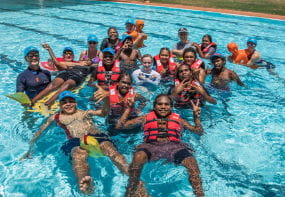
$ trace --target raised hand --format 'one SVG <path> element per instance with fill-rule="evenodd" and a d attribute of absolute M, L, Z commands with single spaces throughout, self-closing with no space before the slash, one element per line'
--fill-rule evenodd
<path fill-rule="evenodd" d="M 194 116 L 199 117 L 200 117 L 201 109 L 199 105 L 200 104 L 200 100 L 199 98 L 195 104 L 193 100 L 190 100 L 192 107 Z"/>
<path fill-rule="evenodd" d="M 191 82 L 187 79 L 185 79 L 175 87 L 175 91 L 177 94 L 182 92 L 186 87 L 190 85 Z"/>
<path fill-rule="evenodd" d="M 100 102 L 109 96 L 109 91 L 104 90 L 102 87 L 97 84 L 94 85 L 97 87 L 97 90 L 94 94 L 94 98 L 96 102 L 96 104 Z"/>
<path fill-rule="evenodd" d="M 133 108 L 135 101 L 135 97 L 134 96 L 132 97 L 127 98 L 126 102 L 127 100 L 126 104 L 127 102 L 127 107 L 129 108 Z"/>
<path fill-rule="evenodd" d="M 42 47 L 47 50 L 51 49 L 49 45 L 50 44 L 44 43 L 43 42 Z"/>

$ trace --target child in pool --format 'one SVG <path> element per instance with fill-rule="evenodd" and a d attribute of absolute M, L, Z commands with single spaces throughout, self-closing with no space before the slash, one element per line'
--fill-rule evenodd
<path fill-rule="evenodd" d="M 61 148 L 63 152 L 67 155 L 71 155 L 73 169 L 77 178 L 80 191 L 87 193 L 92 193 L 93 189 L 92 182 L 89 172 L 89 167 L 87 161 L 88 156 L 88 152 L 80 147 L 80 139 L 87 135 L 92 136 L 97 140 L 100 146 L 102 153 L 110 158 L 123 173 L 128 174 L 128 165 L 123 155 L 119 153 L 109 138 L 106 134 L 100 132 L 93 123 L 90 117 L 94 115 L 100 116 L 104 116 L 108 111 L 108 107 L 107 103 L 101 110 L 91 110 L 85 111 L 77 109 L 77 105 L 75 95 L 68 91 L 64 91 L 59 95 L 60 107 L 61 111 L 56 114 L 49 117 L 45 124 L 42 125 L 38 131 L 34 135 L 30 143 L 30 150 L 21 158 L 29 158 L 30 156 L 32 147 L 35 142 L 43 132 L 51 123 L 55 121 L 60 126 L 64 129 L 68 139 Z"/>
<path fill-rule="evenodd" d="M 200 59 L 197 59 L 197 55 L 196 51 L 192 48 L 188 48 L 184 50 L 183 55 L 183 61 L 181 65 L 185 65 L 189 66 L 189 67 L 199 82 L 203 84 L 205 80 L 206 74 L 204 62 Z"/>
<path fill-rule="evenodd" d="M 153 61 L 153 60 L 151 55 L 147 54 L 145 54 L 144 56 L 143 54 L 142 61 L 143 67 L 144 68 L 135 70 L 132 74 L 133 79 L 134 79 L 136 84 L 139 85 L 158 85 L 161 77 L 159 73 L 151 69 Z"/>
<path fill-rule="evenodd" d="M 169 48 L 163 47 L 165 48 L 161 48 L 159 54 L 155 56 L 154 57 L 154 63 L 156 67 L 156 71 L 160 74 L 162 79 L 165 83 L 167 81 L 171 81 L 174 79 L 177 66 L 177 65 L 174 61 L 172 54 Z"/>

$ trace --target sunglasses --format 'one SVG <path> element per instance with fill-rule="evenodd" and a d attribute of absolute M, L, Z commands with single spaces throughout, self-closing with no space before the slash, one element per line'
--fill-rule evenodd
<path fill-rule="evenodd" d="M 30 59 L 34 57 L 38 58 L 39 56 L 39 54 L 29 54 L 27 57 Z"/>
<path fill-rule="evenodd" d="M 256 46 L 256 44 L 251 42 L 247 42 L 247 45 L 254 46 Z"/>
<path fill-rule="evenodd" d="M 94 41 L 90 41 L 87 43 L 92 44 L 96 44 L 98 43 Z"/>
<path fill-rule="evenodd" d="M 61 105 L 69 103 L 76 103 L 76 101 L 72 99 L 66 99 L 62 101 L 60 101 L 60 103 Z"/>
<path fill-rule="evenodd" d="M 102 58 L 108 58 L 113 59 L 115 57 L 110 55 L 106 55 Z"/>
<path fill-rule="evenodd" d="M 66 51 L 65 53 L 64 51 L 64 55 L 73 55 L 73 52 L 69 51 Z"/>

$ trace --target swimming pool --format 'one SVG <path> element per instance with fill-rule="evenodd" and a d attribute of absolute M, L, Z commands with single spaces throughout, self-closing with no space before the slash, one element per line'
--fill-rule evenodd
<path fill-rule="evenodd" d="M 3 95 L 14 92 L 16 76 L 26 67 L 23 57 L 23 50 L 26 46 L 33 45 L 39 48 L 41 42 L 48 42 L 57 54 L 61 54 L 63 47 L 70 46 L 74 48 L 77 58 L 86 45 L 85 41 L 89 33 L 95 33 L 101 42 L 106 36 L 107 27 L 116 26 L 121 34 L 124 30 L 124 22 L 129 18 L 145 20 L 145 31 L 149 36 L 142 53 L 158 54 L 160 48 L 166 46 L 170 47 L 178 41 L 177 31 L 182 25 L 190 29 L 190 40 L 199 42 L 205 33 L 211 34 L 221 53 L 226 53 L 226 44 L 235 41 L 242 49 L 248 36 L 255 36 L 259 39 L 257 48 L 265 59 L 275 64 L 280 77 L 285 78 L 284 62 L 285 38 L 285 21 L 197 11 L 106 2 L 69 0 L 26 1 L 12 0 L 0 4 L 0 60 L 1 80 L 0 87 L 1 99 L 0 108 L 2 114 L 0 140 L 0 170 L 3 174 L 0 178 L 0 196 L 80 196 L 68 159 L 60 151 L 61 144 L 65 141 L 64 132 L 53 124 L 38 141 L 32 160 L 18 161 L 19 157 L 28 149 L 28 142 L 46 118 L 36 114 L 26 114 L 21 106 Z M 207 104 L 202 114 L 202 121 L 206 134 L 200 138 L 187 132 L 184 133 L 183 140 L 193 145 L 200 169 L 206 196 L 285 196 L 284 151 L 285 81 L 268 74 L 265 69 L 253 70 L 228 63 L 228 67 L 235 70 L 240 76 L 247 87 L 231 86 L 232 94 L 227 96 L 213 91 L 213 96 L 219 100 L 217 106 Z M 192 189 L 189 185 L 185 169 L 161 162 L 146 164 L 142 175 L 151 196 L 193 196 Z M 95 196 L 124 196 L 127 179 L 106 157 L 98 159 L 90 159 L 91 172 L 96 188 Z M 134 145 L 142 143 L 142 132 L 131 136 L 122 135 L 114 137 L 114 141 L 130 163 Z M 93 103 L 88 100 L 92 90 L 87 87 L 80 91 L 80 107 L 84 109 L 93 108 Z M 101 117 L 93 120 L 104 129 L 104 121 Z M 42 61 L 49 57 L 44 49 L 40 49 Z M 182 111 L 186 118 L 189 111 Z M 150 103 L 144 111 L 150 110 Z M 163 92 L 162 87 L 156 92 Z"/>

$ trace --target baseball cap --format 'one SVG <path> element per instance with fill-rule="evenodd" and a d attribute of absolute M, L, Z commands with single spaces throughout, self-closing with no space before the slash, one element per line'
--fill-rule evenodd
<path fill-rule="evenodd" d="M 249 37 L 247 41 L 248 42 L 255 43 L 253 44 L 257 45 L 257 41 L 255 37 Z"/>
<path fill-rule="evenodd" d="M 103 49 L 102 53 L 103 51 L 103 53 L 108 52 L 112 54 L 113 56 L 115 54 L 115 50 L 112 48 L 108 47 L 108 48 Z"/>
<path fill-rule="evenodd" d="M 144 24 L 144 21 L 139 19 L 140 20 L 136 20 L 136 25 L 139 25 Z"/>
<path fill-rule="evenodd" d="M 39 52 L 39 51 L 36 47 L 32 46 L 28 46 L 30 47 L 26 47 L 24 50 L 24 57 L 25 57 L 31 52 Z"/>
<path fill-rule="evenodd" d="M 73 48 L 69 47 L 65 47 L 63 50 L 63 54 L 64 53 L 67 51 L 72 51 L 70 52 L 74 53 Z"/>
<path fill-rule="evenodd" d="M 127 38 L 132 39 L 132 38 L 133 37 L 128 34 L 123 34 L 122 37 L 122 42 L 124 42 Z"/>
<path fill-rule="evenodd" d="M 87 41 L 90 42 L 88 41 L 93 41 L 98 43 L 98 39 L 96 35 L 95 34 L 92 34 L 88 35 Z"/>
<path fill-rule="evenodd" d="M 129 19 L 124 23 L 127 24 L 131 24 L 135 25 L 135 21 L 133 19 Z"/>
<path fill-rule="evenodd" d="M 185 27 L 181 28 L 178 30 L 178 33 L 188 33 L 188 32 L 187 28 L 183 28 Z"/>
<path fill-rule="evenodd" d="M 217 58 L 220 58 L 224 59 L 225 58 L 222 54 L 218 53 L 214 53 L 210 58 L 211 62 L 212 61 Z"/>
<path fill-rule="evenodd" d="M 74 98 L 72 99 L 76 100 L 76 98 L 74 94 L 72 92 L 68 91 L 64 91 L 60 93 L 59 96 L 59 101 L 61 101 L 65 98 Z"/>

